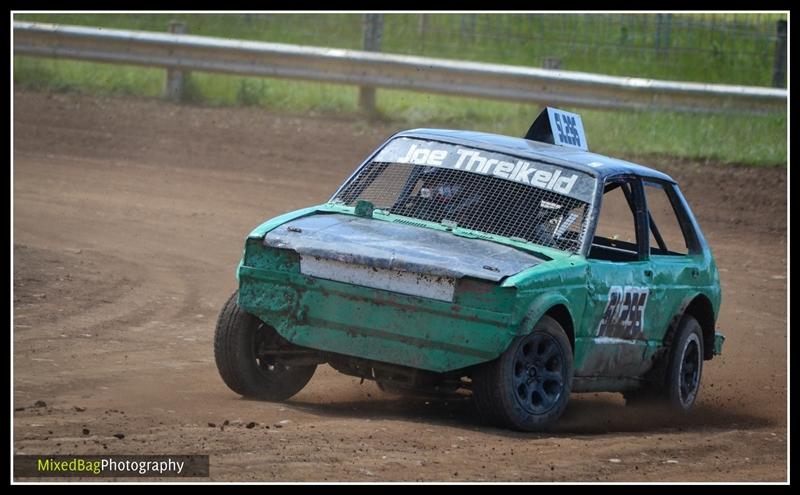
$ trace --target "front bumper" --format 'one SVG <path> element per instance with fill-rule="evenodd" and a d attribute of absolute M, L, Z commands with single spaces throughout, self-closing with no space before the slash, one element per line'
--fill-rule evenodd
<path fill-rule="evenodd" d="M 307 276 L 299 272 L 294 253 L 281 252 L 284 262 L 278 262 L 245 264 L 239 268 L 239 305 L 274 328 L 286 339 L 299 346 L 437 372 L 451 371 L 494 359 L 500 355 L 514 336 L 512 314 L 472 307 L 459 299 L 449 302 Z"/>

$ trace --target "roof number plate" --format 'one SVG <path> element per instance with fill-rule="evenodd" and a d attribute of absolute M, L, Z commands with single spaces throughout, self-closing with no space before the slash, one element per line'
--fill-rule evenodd
<path fill-rule="evenodd" d="M 584 150 L 588 150 L 581 118 L 578 114 L 568 112 L 558 109 L 548 107 L 547 110 L 554 141 L 554 144 L 564 146 L 572 147 Z"/>

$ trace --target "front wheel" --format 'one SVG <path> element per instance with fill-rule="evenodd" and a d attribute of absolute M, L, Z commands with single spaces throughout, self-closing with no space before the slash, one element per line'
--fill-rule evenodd
<path fill-rule="evenodd" d="M 493 424 L 523 431 L 541 431 L 552 425 L 561 415 L 566 407 L 570 395 L 573 375 L 573 358 L 571 346 L 565 332 L 559 322 L 545 315 L 536 325 L 531 333 L 516 338 L 500 358 L 481 366 L 476 370 L 474 382 L 474 396 L 477 409 L 483 418 Z"/>
<path fill-rule="evenodd" d="M 226 302 L 218 318 L 215 335 L 214 350 L 217 368 L 223 380 L 229 388 L 243 396 L 272 401 L 280 401 L 288 399 L 297 393 L 308 383 L 315 371 L 317 365 L 291 365 L 281 360 L 280 352 L 286 350 L 294 350 L 298 348 L 279 335 L 276 330 L 240 308 L 237 303 L 238 290 Z"/>

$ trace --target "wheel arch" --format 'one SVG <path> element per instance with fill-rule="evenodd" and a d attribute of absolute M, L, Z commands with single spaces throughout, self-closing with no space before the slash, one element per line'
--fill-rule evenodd
<path fill-rule="evenodd" d="M 714 354 L 715 324 L 715 314 L 711 300 L 701 292 L 685 303 L 684 309 L 681 315 L 690 315 L 696 319 L 701 326 L 703 337 L 704 360 L 709 360 L 713 358 Z"/>
<path fill-rule="evenodd" d="M 715 317 L 714 308 L 710 298 L 702 293 L 697 293 L 686 298 L 675 313 L 670 321 L 667 331 L 663 339 L 663 348 L 668 349 L 684 315 L 689 315 L 696 319 L 701 327 L 703 335 L 704 360 L 710 360 L 714 354 L 715 322 Z"/>
<path fill-rule="evenodd" d="M 573 353 L 575 352 L 575 329 L 574 318 L 569 307 L 569 302 L 563 295 L 555 293 L 542 295 L 531 304 L 522 321 L 519 334 L 522 335 L 532 332 L 536 324 L 544 316 L 549 316 L 558 322 L 564 330 L 570 343 Z"/>

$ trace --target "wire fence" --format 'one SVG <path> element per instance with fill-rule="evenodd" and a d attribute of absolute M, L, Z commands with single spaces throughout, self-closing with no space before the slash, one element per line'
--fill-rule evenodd
<path fill-rule="evenodd" d="M 393 53 L 600 73 L 604 74 L 672 80 L 782 87 L 786 85 L 787 27 L 785 14 L 766 13 L 726 14 L 410 14 L 316 14 L 253 13 L 253 14 L 17 14 L 14 19 L 164 32 L 171 21 L 184 22 L 189 34 L 355 49 L 364 49 Z"/>

